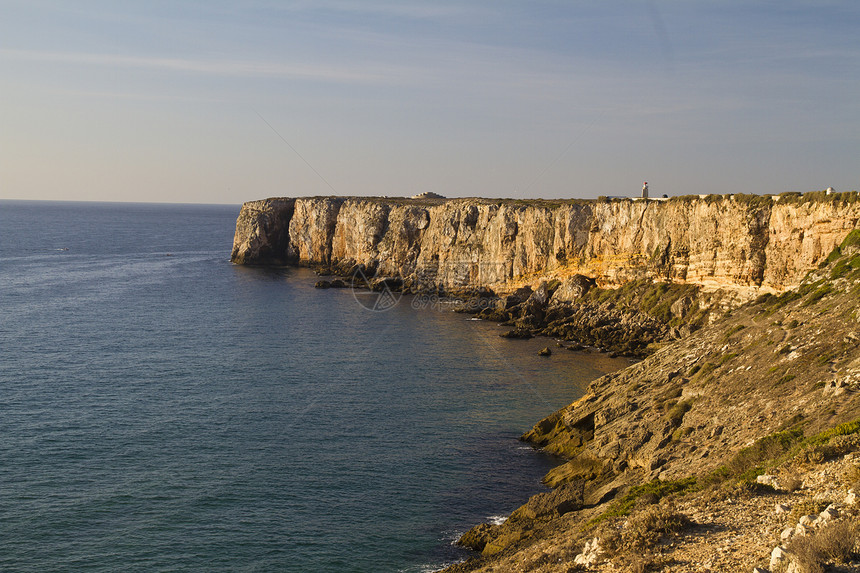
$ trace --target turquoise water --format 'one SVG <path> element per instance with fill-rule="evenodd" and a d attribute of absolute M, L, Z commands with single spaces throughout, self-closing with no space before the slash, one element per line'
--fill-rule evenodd
<path fill-rule="evenodd" d="M 514 341 L 498 338 L 498 327 L 432 308 L 414 309 L 406 298 L 386 312 L 370 312 L 348 290 L 314 290 L 315 275 L 304 269 L 262 269 L 233 266 L 228 259 L 238 207 L 18 202 L 0 202 L 0 567 L 10 571 L 430 571 L 469 555 L 450 543 L 473 524 L 514 509 L 542 487 L 538 480 L 555 462 L 515 440 L 537 420 L 579 396 L 587 381 L 626 362 L 560 351 L 547 360 L 535 354 L 547 341 Z"/>

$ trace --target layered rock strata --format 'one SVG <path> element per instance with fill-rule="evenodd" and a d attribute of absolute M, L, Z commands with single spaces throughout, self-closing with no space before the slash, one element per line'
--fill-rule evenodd
<path fill-rule="evenodd" d="M 565 279 L 578 274 L 595 279 L 600 286 L 613 287 L 636 278 L 699 285 L 706 291 L 729 290 L 745 300 L 761 292 L 781 292 L 798 285 L 808 271 L 818 265 L 860 219 L 860 206 L 854 193 L 815 201 L 794 197 L 722 196 L 675 198 L 669 200 L 535 201 L 469 199 L 398 199 L 323 197 L 254 201 L 243 204 L 237 223 L 231 260 L 241 264 L 293 264 L 328 267 L 344 274 L 359 264 L 383 277 L 400 277 L 408 290 L 439 289 L 450 294 L 483 286 L 504 294 L 526 284 L 536 286 L 540 280 Z"/>

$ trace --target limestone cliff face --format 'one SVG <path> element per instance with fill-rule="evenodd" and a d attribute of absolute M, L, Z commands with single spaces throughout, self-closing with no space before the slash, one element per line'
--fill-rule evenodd
<path fill-rule="evenodd" d="M 237 220 L 231 259 L 234 263 L 262 265 L 281 264 L 288 262 L 287 252 L 289 244 L 289 231 L 288 227 L 294 212 L 296 199 L 266 199 L 266 200 L 247 202 L 243 205 Z"/>
<path fill-rule="evenodd" d="M 543 279 L 564 278 L 578 273 L 594 278 L 604 287 L 640 278 L 697 284 L 708 290 L 727 289 L 747 297 L 759 292 L 780 292 L 799 284 L 804 275 L 822 261 L 860 220 L 860 203 L 843 200 L 828 201 L 796 200 L 789 202 L 746 196 L 709 197 L 700 199 L 532 202 L 481 199 L 421 200 L 334 197 L 322 198 L 273 199 L 245 203 L 237 222 L 232 261 L 242 264 L 295 264 L 328 266 L 343 270 L 359 263 L 378 268 L 378 275 L 402 277 L 406 285 L 436 287 L 451 291 L 485 286 L 502 293 Z"/>

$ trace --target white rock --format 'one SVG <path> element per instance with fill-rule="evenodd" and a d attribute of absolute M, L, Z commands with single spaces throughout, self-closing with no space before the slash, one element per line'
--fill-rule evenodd
<path fill-rule="evenodd" d="M 774 475 L 770 475 L 766 474 L 757 476 L 756 481 L 757 483 L 771 486 L 775 488 L 777 487 L 777 477 Z"/>
<path fill-rule="evenodd" d="M 770 573 L 770 571 L 766 569 L 757 567 L 756 566 L 753 570 L 753 573 Z"/>
<path fill-rule="evenodd" d="M 818 520 L 825 522 L 829 521 L 838 517 L 839 515 L 838 510 L 831 506 L 823 510 L 819 515 Z"/>
<path fill-rule="evenodd" d="M 775 569 L 777 566 L 788 559 L 788 554 L 783 547 L 777 546 L 771 551 L 770 568 L 771 570 Z"/>
<path fill-rule="evenodd" d="M 799 525 L 808 526 L 812 524 L 815 520 L 818 517 L 814 515 L 806 515 L 801 517 L 799 521 Z"/>
<path fill-rule="evenodd" d="M 794 531 L 794 535 L 797 536 L 801 536 L 805 535 L 810 531 L 810 527 L 805 526 L 801 524 L 799 524 L 795 527 Z"/>
<path fill-rule="evenodd" d="M 599 539 L 596 537 L 589 541 L 586 542 L 583 548 L 583 552 L 577 555 L 574 559 L 574 563 L 588 567 L 595 565 L 600 559 L 603 553 L 603 551 L 599 543 Z"/>
<path fill-rule="evenodd" d="M 844 503 L 847 505 L 855 505 L 857 502 L 857 496 L 855 492 L 851 490 L 850 489 L 848 493 L 844 499 Z"/>
<path fill-rule="evenodd" d="M 795 528 L 791 527 L 788 527 L 781 532 L 780 537 L 781 541 L 787 541 L 791 539 L 794 535 L 795 533 Z"/>
<path fill-rule="evenodd" d="M 776 504 L 775 507 L 775 513 L 777 514 L 781 514 L 786 513 L 790 511 L 790 507 L 788 505 L 782 504 Z"/>

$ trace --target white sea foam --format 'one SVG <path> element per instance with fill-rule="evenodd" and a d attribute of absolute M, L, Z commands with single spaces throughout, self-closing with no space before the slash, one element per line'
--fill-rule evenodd
<path fill-rule="evenodd" d="M 465 561 L 465 559 L 461 559 L 456 561 L 452 561 L 434 564 L 429 564 L 421 565 L 416 568 L 399 569 L 399 573 L 436 573 L 454 565 Z"/>
<path fill-rule="evenodd" d="M 493 525 L 502 525 L 508 518 L 508 516 L 498 515 L 494 515 L 496 516 L 490 516 L 487 518 L 489 523 Z"/>

